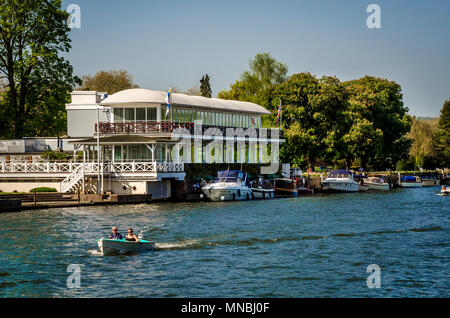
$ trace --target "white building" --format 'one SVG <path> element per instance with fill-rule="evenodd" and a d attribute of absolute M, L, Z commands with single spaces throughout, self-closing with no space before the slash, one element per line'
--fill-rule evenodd
<path fill-rule="evenodd" d="M 185 180 L 184 163 L 235 162 L 262 163 L 267 161 L 260 144 L 272 142 L 279 143 L 283 141 L 261 128 L 261 116 L 271 114 L 268 110 L 256 104 L 244 102 L 201 97 L 174 93 L 170 95 L 170 108 L 167 107 L 167 92 L 155 91 L 144 89 L 128 89 L 109 96 L 105 93 L 88 91 L 73 91 L 71 103 L 66 105 L 67 115 L 67 137 L 60 142 L 64 151 L 73 151 L 73 159 L 69 162 L 39 162 L 35 160 L 0 162 L 0 191 L 27 191 L 37 185 L 51 186 L 62 192 L 72 192 L 76 191 L 151 194 L 153 198 L 170 198 L 171 180 Z M 229 131 L 235 134 L 229 136 Z"/>

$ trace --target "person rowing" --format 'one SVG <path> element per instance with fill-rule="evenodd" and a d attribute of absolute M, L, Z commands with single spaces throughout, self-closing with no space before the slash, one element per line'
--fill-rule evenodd
<path fill-rule="evenodd" d="M 128 232 L 125 238 L 128 241 L 137 242 L 141 241 L 139 239 L 134 233 L 132 228 L 130 228 L 129 227 Z"/>

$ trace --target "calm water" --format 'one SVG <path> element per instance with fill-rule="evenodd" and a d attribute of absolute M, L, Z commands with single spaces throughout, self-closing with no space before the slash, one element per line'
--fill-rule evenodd
<path fill-rule="evenodd" d="M 323 195 L 266 201 L 218 203 L 169 203 L 120 206 L 71 208 L 0 214 L 0 297 L 104 297 L 117 296 L 144 297 L 429 297 L 450 297 L 449 257 L 450 235 L 450 198 L 435 196 L 440 188 L 395 189 L 388 193 L 366 193 Z M 108 234 L 112 225 L 118 225 L 123 235 L 129 225 L 157 242 L 160 250 L 136 255 L 96 256 L 96 239 Z M 81 289 L 68 289 L 65 284 L 69 274 L 66 270 L 68 264 L 81 264 Z M 368 289 L 366 285 L 368 264 L 378 264 L 381 268 L 381 289 Z"/>

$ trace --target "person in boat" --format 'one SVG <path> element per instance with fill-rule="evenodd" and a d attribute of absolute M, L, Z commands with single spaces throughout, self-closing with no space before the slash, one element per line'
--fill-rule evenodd
<path fill-rule="evenodd" d="M 125 238 L 127 241 L 138 242 L 139 242 L 139 238 L 135 235 L 132 228 L 130 228 L 129 227 L 128 232 Z"/>
<path fill-rule="evenodd" d="M 109 239 L 123 239 L 122 235 L 118 232 L 118 228 L 119 227 L 115 226 L 112 228 L 112 232 L 109 236 Z"/>

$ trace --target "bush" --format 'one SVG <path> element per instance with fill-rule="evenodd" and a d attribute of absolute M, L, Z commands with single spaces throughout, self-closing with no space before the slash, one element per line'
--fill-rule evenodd
<path fill-rule="evenodd" d="M 58 191 L 54 188 L 46 187 L 37 187 L 39 188 L 34 188 L 30 190 L 30 193 L 33 193 L 35 189 L 36 191 L 37 192 L 56 192 Z"/>

